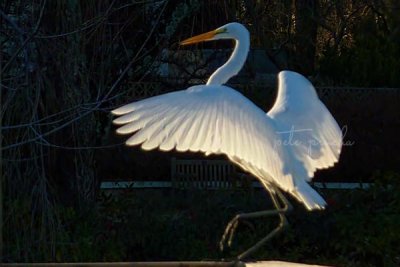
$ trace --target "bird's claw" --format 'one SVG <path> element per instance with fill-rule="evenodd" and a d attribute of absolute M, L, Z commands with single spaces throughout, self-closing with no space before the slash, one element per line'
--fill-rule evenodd
<path fill-rule="evenodd" d="M 222 251 L 225 249 L 225 245 L 226 243 L 227 247 L 231 247 L 233 238 L 239 223 L 239 216 L 235 216 L 227 225 L 224 232 L 219 244 L 221 252 Z"/>

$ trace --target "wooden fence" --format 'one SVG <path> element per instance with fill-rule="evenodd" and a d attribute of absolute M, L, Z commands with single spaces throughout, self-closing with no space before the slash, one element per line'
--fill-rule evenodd
<path fill-rule="evenodd" d="M 339 100 L 345 99 L 349 101 L 353 101 L 357 102 L 367 100 L 376 100 L 376 97 L 381 97 L 383 96 L 390 97 L 393 101 L 400 100 L 400 88 L 374 88 L 352 87 L 344 87 L 324 86 L 315 88 L 319 96 L 322 100 L 334 99 Z M 180 90 L 185 89 L 185 87 L 179 88 L 178 86 L 171 90 L 171 85 L 167 85 L 162 82 L 128 82 L 126 85 L 127 89 L 132 100 L 137 100 L 176 90 Z M 264 95 L 274 98 L 278 88 L 265 84 L 261 84 L 250 83 L 246 84 L 236 84 L 228 85 L 247 95 L 252 95 L 256 91 L 264 92 Z"/>
<path fill-rule="evenodd" d="M 339 163 L 333 168 L 316 172 L 315 182 L 372 182 L 372 177 L 374 173 L 381 170 L 400 172 L 400 156 L 392 151 L 400 151 L 400 140 L 397 136 L 400 131 L 400 88 L 365 88 L 343 87 L 316 87 L 317 93 L 337 120 L 343 131 L 344 139 L 344 144 Z M 141 157 L 148 157 L 156 159 L 140 163 L 140 170 L 148 170 L 146 174 L 141 171 L 137 171 L 137 175 L 144 177 L 151 177 L 155 180 L 162 180 L 169 176 L 170 170 L 169 162 L 170 154 L 155 151 L 147 152 L 145 156 L 138 151 L 136 156 L 139 161 Z M 268 110 L 274 102 L 277 88 L 268 87 L 264 84 L 250 84 L 232 85 L 263 109 Z M 150 82 L 148 83 L 129 83 L 130 100 L 141 99 L 171 91 L 171 87 L 161 82 Z M 102 180 L 108 179 L 116 174 L 105 169 L 102 173 Z M 126 157 L 131 163 L 120 161 L 125 165 L 132 165 L 132 157 Z M 129 177 L 128 174 L 118 173 L 118 177 Z M 157 170 L 152 166 L 153 162 L 157 162 Z M 194 158 L 182 153 L 182 158 L 187 157 Z M 131 168 L 130 173 L 135 172 Z M 111 161 L 105 158 L 106 162 Z"/>

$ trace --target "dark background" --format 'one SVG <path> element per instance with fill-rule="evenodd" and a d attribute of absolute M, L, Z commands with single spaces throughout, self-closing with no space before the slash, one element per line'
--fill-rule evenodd
<path fill-rule="evenodd" d="M 165 92 L 183 89 L 194 83 L 202 83 L 227 58 L 232 42 L 212 42 L 184 49 L 178 46 L 180 40 L 215 28 L 232 21 L 242 22 L 250 30 L 252 51 L 242 72 L 230 84 L 267 111 L 275 97 L 275 78 L 278 71 L 288 69 L 300 72 L 314 83 L 321 98 L 342 127 L 348 128 L 344 140 L 353 143 L 344 147 L 340 160 L 336 167 L 316 173 L 316 181 L 373 182 L 380 185 L 372 191 L 332 194 L 332 203 L 347 200 L 321 217 L 310 215 L 311 225 L 321 233 L 327 230 L 319 227 L 328 221 L 327 229 L 348 242 L 332 241 L 332 246 L 323 247 L 332 237 L 320 235 L 322 239 L 296 239 L 303 228 L 294 228 L 283 243 L 288 249 L 277 246 L 264 256 L 302 260 L 313 259 L 310 250 L 319 255 L 319 263 L 391 266 L 399 261 L 398 236 L 393 223 L 398 221 L 397 182 L 400 163 L 399 155 L 400 53 L 400 5 L 396 0 L 338 1 L 309 0 L 263 1 L 211 1 L 189 0 L 184 1 L 40 0 L 17 1 L 3 0 L 0 5 L 1 120 L 2 176 L 4 212 L 3 219 L 3 261 L 87 261 L 110 260 L 197 259 L 222 256 L 208 252 L 217 250 L 214 239 L 218 239 L 223 226 L 238 209 L 251 209 L 265 198 L 242 199 L 246 204 L 243 208 L 233 200 L 210 203 L 201 215 L 218 213 L 213 207 L 234 207 L 215 223 L 210 223 L 203 217 L 195 219 L 190 211 L 204 196 L 187 201 L 187 196 L 149 192 L 133 192 L 111 197 L 100 191 L 100 182 L 107 180 L 169 180 L 170 157 L 203 158 L 198 154 L 147 152 L 123 146 L 124 138 L 116 136 L 109 111 L 122 104 Z M 192 225 L 209 225 L 206 231 L 212 239 L 205 245 L 200 241 L 202 234 L 184 227 L 184 244 L 179 251 L 159 251 L 174 246 L 145 239 L 157 231 L 163 240 L 174 237 L 161 235 L 163 225 L 169 224 L 172 228 L 189 218 Z M 154 220 L 158 230 L 140 228 Z M 159 222 L 149 214 L 161 214 Z M 160 204 L 171 200 L 171 206 Z M 182 221 L 175 219 L 183 212 Z M 162 71 L 168 63 L 168 72 Z M 352 212 L 353 205 L 359 213 Z"/>

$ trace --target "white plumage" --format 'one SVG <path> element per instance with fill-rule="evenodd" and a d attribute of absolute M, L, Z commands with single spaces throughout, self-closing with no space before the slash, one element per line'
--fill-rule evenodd
<path fill-rule="evenodd" d="M 237 91 L 222 84 L 238 72 L 245 62 L 249 47 L 249 34 L 242 24 L 230 23 L 211 32 L 188 39 L 182 43 L 187 44 L 202 41 L 231 38 L 237 41 L 235 49 L 230 59 L 212 75 L 207 85 L 197 85 L 184 90 L 160 95 L 126 105 L 112 111 L 113 114 L 121 116 L 114 120 L 115 124 L 124 125 L 117 129 L 117 133 L 132 135 L 126 142 L 127 145 L 139 145 L 146 150 L 158 148 L 164 151 L 168 150 L 203 152 L 207 155 L 212 154 L 225 154 L 232 161 L 264 182 L 278 187 L 291 194 L 310 210 L 323 208 L 327 203 L 307 182 L 311 180 L 316 170 L 332 166 L 338 160 L 342 143 L 342 133 L 337 123 L 318 97 L 312 84 L 300 74 L 289 71 L 281 71 L 278 76 L 279 83 L 277 100 L 271 110 L 267 114 Z"/>

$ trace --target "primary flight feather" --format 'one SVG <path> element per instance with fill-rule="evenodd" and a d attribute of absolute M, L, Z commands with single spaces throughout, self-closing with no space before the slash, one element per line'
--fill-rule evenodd
<path fill-rule="evenodd" d="M 235 48 L 229 60 L 211 75 L 206 85 L 196 85 L 185 90 L 168 93 L 132 103 L 113 110 L 113 114 L 120 116 L 113 121 L 116 125 L 124 125 L 117 129 L 117 133 L 132 135 L 126 142 L 127 145 L 140 145 L 144 150 L 158 149 L 165 151 L 171 150 L 201 152 L 207 154 L 226 154 L 229 159 L 267 184 L 278 187 L 289 193 L 311 210 L 325 208 L 326 202 L 308 183 L 312 178 L 316 170 L 332 166 L 338 160 L 342 144 L 342 134 L 338 124 L 318 97 L 312 84 L 302 75 L 289 71 L 283 71 L 278 74 L 278 95 L 275 103 L 270 111 L 266 113 L 237 91 L 223 84 L 239 72 L 246 60 L 250 44 L 249 34 L 246 28 L 238 23 L 229 23 L 213 31 L 193 37 L 180 43 L 184 45 L 205 41 L 224 39 L 235 39 Z"/>

